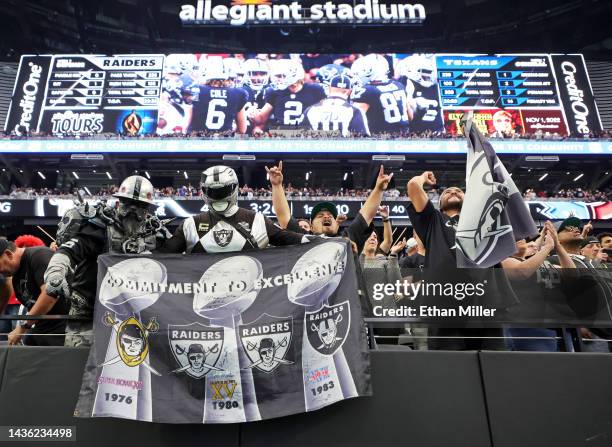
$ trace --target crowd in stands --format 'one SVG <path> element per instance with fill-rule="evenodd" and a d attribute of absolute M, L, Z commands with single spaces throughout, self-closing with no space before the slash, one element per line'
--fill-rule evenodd
<path fill-rule="evenodd" d="M 305 129 L 271 129 L 263 133 L 251 135 L 237 133 L 233 131 L 218 132 L 205 130 L 188 133 L 175 133 L 160 135 L 152 133 L 140 133 L 135 135 L 116 133 L 107 133 L 51 134 L 43 132 L 33 132 L 23 135 L 18 135 L 13 132 L 6 132 L 0 133 L 0 139 L 22 140 L 27 139 L 104 139 L 108 140 L 125 139 L 209 139 L 238 138 L 242 139 L 255 138 L 322 139 L 347 139 L 338 131 L 317 131 Z M 612 129 L 605 129 L 601 131 L 592 132 L 588 135 L 579 134 L 563 135 L 557 133 L 544 132 L 539 130 L 534 133 L 514 133 L 506 135 L 496 133 L 490 134 L 488 138 L 499 139 L 521 139 L 561 141 L 565 140 L 612 139 Z M 353 134 L 348 138 L 384 140 L 405 139 L 466 139 L 461 135 L 455 135 L 450 132 L 441 132 L 428 130 L 421 132 L 385 132 L 374 134 L 368 138 L 361 134 Z"/>
<path fill-rule="evenodd" d="M 550 198 L 589 202 L 610 201 L 612 196 L 612 190 L 608 189 L 603 191 L 578 188 L 559 189 L 558 191 L 552 192 L 541 190 L 536 190 L 529 188 L 523 194 L 524 200 L 531 201 L 545 200 Z"/>
<path fill-rule="evenodd" d="M 458 267 L 455 233 L 465 196 L 460 188 L 452 186 L 445 188 L 438 184 L 433 173 L 428 171 L 411 179 L 407 185 L 407 191 L 397 190 L 391 181 L 393 176 L 381 167 L 374 187 L 370 189 L 295 188 L 292 184 L 283 182 L 282 164 L 267 169 L 270 188 L 254 188 L 244 185 L 238 189 L 241 198 L 265 198 L 271 200 L 276 211 L 276 228 L 314 236 L 347 237 L 356 256 L 357 272 L 360 294 L 372 307 L 379 302 L 375 296 L 384 285 L 419 282 L 425 271 L 449 273 Z M 504 270 L 518 296 L 529 289 L 532 297 L 548 299 L 549 287 L 556 287 L 556 293 L 563 293 L 564 282 L 548 282 L 544 280 L 564 272 L 551 273 L 551 269 L 580 269 L 590 272 L 587 279 L 601 289 L 607 300 L 612 291 L 597 280 L 593 282 L 591 276 L 606 275 L 612 264 L 612 234 L 596 229 L 593 224 L 571 216 L 560 223 L 547 222 L 531 234 L 531 238 L 516 241 L 516 254 L 504 256 L 495 266 Z M 490 328 L 413 328 L 402 324 L 387 331 L 374 329 L 373 334 L 378 343 L 399 343 L 404 338 L 412 349 L 478 350 L 501 349 L 558 351 L 558 329 Z M 609 353 L 612 334 L 608 329 L 580 327 L 580 336 L 585 342 L 585 350 Z M 384 206 L 385 200 L 407 196 L 413 204 L 406 210 L 413 228 L 393 229 L 388 206 Z M 306 198 L 321 201 L 313 207 L 309 219 L 294 219 L 287 200 Z M 189 183 L 178 188 L 168 187 L 155 189 L 156 197 L 188 197 L 201 198 L 201 191 Z M 591 191 L 576 188 L 556 191 L 564 199 L 600 200 L 609 196 L 610 191 Z M 333 201 L 334 197 L 343 198 L 353 197 L 363 199 L 359 213 L 350 220 L 340 213 Z M 388 309 L 399 308 L 412 299 L 409 292 L 397 292 L 381 298 Z M 62 191 L 15 188 L 11 196 L 60 193 L 61 198 Z M 18 344 L 28 331 L 13 326 L 8 338 L 10 344 Z M 18 279 L 21 263 L 0 263 L 7 266 L 1 273 Z M 0 238 L 0 258 L 13 256 L 14 246 Z M 524 193 L 526 199 L 537 200 L 544 198 L 544 192 L 530 189 Z M 119 190 L 116 185 L 111 185 L 96 192 L 106 198 Z M 376 214 L 382 222 L 382 231 L 373 224 Z M 197 235 L 200 244 L 213 243 Z M 526 341 L 520 338 L 544 339 L 544 342 Z M 0 302 L 0 312 L 7 304 Z M 565 280 L 576 279 L 574 273 Z M 530 283 L 521 282 L 530 278 Z"/>
<path fill-rule="evenodd" d="M 526 201 L 565 200 L 589 202 L 612 201 L 612 190 L 608 188 L 604 190 L 592 190 L 580 188 L 569 188 L 556 191 L 536 190 L 529 188 L 524 191 L 523 196 Z M 364 200 L 372 191 L 368 189 L 352 189 L 319 187 L 315 188 L 309 187 L 297 188 L 289 184 L 285 189 L 286 196 L 292 200 Z M 8 195 L 4 196 L 12 199 L 53 198 L 76 198 L 76 190 L 63 190 L 56 188 L 13 187 Z M 155 189 L 156 198 L 193 199 L 202 199 L 202 194 L 199 188 L 191 184 L 176 187 L 170 186 Z M 270 200 L 273 192 L 268 188 L 255 188 L 245 185 L 239 189 L 239 198 L 249 200 Z M 90 188 L 93 198 L 111 197 L 119 188 L 115 185 L 110 185 L 98 189 Z M 408 200 L 408 197 L 396 188 L 390 188 L 384 192 L 384 198 L 388 200 Z M 439 192 L 444 188 L 433 188 L 427 191 L 432 202 L 437 202 L 439 198 Z M 90 197 L 84 190 L 79 190 L 84 198 Z"/>

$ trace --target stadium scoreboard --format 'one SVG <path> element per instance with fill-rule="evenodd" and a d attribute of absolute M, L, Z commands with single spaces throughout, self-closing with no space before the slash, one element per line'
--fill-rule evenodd
<path fill-rule="evenodd" d="M 100 110 L 122 108 L 145 108 L 157 106 L 161 89 L 161 81 L 164 55 L 151 55 L 138 59 L 131 55 L 110 57 L 98 56 L 75 56 L 55 57 L 49 78 L 47 96 L 43 106 L 45 110 L 90 110 L 95 107 Z"/>
<path fill-rule="evenodd" d="M 441 56 L 436 60 L 443 107 L 520 107 L 524 108 L 533 107 L 560 107 L 553 71 L 548 56 L 500 56 L 494 57 L 485 56 L 479 57 L 447 57 Z"/>
<path fill-rule="evenodd" d="M 132 54 L 126 55 L 22 55 L 4 130 L 20 136 L 33 131 L 61 135 L 116 133 L 131 135 L 184 133 L 201 128 L 212 133 L 219 129 L 211 125 L 227 119 L 219 109 L 209 110 L 219 102 L 213 100 L 208 106 L 208 118 L 201 123 L 193 112 L 200 100 L 197 92 L 204 83 L 207 64 L 226 56 L 218 54 Z M 500 54 L 496 55 L 454 54 L 389 53 L 384 55 L 389 65 L 389 78 L 405 87 L 406 102 L 415 110 L 409 125 L 409 132 L 431 132 L 461 135 L 460 119 L 466 111 L 473 111 L 475 123 L 484 134 L 516 138 L 526 134 L 588 135 L 601 130 L 602 126 L 583 57 L 579 54 Z M 357 153 L 381 152 L 379 141 L 360 138 Z M 308 55 L 290 55 L 294 60 L 308 61 L 307 79 L 317 83 L 316 73 L 322 64 L 313 67 Z M 260 141 L 241 140 L 241 150 L 259 152 Z M 381 94 L 381 120 L 398 105 L 383 103 Z M 207 148 L 200 144 L 197 152 L 218 151 L 212 143 Z M 323 55 L 329 61 L 341 61 L 343 55 Z M 389 146 L 388 152 L 411 152 L 397 147 Z M 261 92 L 273 90 L 276 86 L 271 81 Z M 168 142 L 168 151 L 178 150 Z M 437 152 L 447 152 L 442 145 Z"/>
<path fill-rule="evenodd" d="M 10 115 L 16 109 L 15 124 L 11 127 L 11 115 L 7 120 L 7 130 L 12 130 L 18 134 L 24 130 L 61 134 L 92 134 L 108 132 L 129 133 L 149 133 L 154 129 L 155 113 L 160 99 L 164 55 L 64 55 L 46 56 L 22 56 L 17 82 L 23 84 L 15 87 Z M 47 73 L 46 82 L 33 88 L 34 83 L 42 83 L 45 79 L 33 77 L 38 73 Z M 14 101 L 21 93 L 26 100 Z"/>

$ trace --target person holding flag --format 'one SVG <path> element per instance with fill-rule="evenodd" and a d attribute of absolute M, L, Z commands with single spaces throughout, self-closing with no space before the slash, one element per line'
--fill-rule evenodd
<path fill-rule="evenodd" d="M 447 188 L 440 195 L 439 210 L 435 209 L 424 187 L 437 185 L 435 175 L 428 171 L 411 179 L 406 186 L 411 202 L 408 207 L 408 213 L 415 232 L 421 240 L 426 250 L 425 267 L 430 272 L 452 272 L 461 267 L 484 268 L 496 266 L 501 267 L 501 261 L 513 255 L 516 251 L 515 240 L 537 234 L 537 229 L 526 209 L 516 187 L 490 145 L 469 118 L 465 123 L 465 134 L 468 139 L 468 155 L 466 169 L 467 194 L 455 186 Z M 501 328 L 430 328 L 430 336 L 434 337 L 430 342 L 430 349 L 469 350 L 474 349 L 503 350 L 505 346 Z M 506 280 L 494 286 L 510 291 L 510 297 L 514 296 Z M 503 307 L 514 303 L 501 301 Z M 500 297 L 509 295 L 500 292 Z"/>

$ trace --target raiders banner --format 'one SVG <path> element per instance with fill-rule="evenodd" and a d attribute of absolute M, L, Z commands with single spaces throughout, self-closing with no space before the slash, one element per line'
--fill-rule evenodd
<path fill-rule="evenodd" d="M 353 256 L 347 241 L 340 239 L 324 239 L 304 245 L 222 255 L 171 255 L 143 257 L 108 255 L 99 257 L 98 288 L 94 321 L 94 343 L 87 362 L 75 415 L 82 417 L 114 417 L 161 423 L 231 423 L 261 420 L 315 410 L 348 398 L 370 395 L 369 358 L 358 295 Z"/>

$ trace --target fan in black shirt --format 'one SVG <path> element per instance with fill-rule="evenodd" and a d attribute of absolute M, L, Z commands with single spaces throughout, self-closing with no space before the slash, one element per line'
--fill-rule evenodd
<path fill-rule="evenodd" d="M 373 230 L 371 225 L 383 198 L 383 194 L 394 174 L 385 174 L 381 164 L 375 186 L 357 215 L 343 234 L 356 244 L 357 253 L 361 253 L 366 242 Z M 299 232 L 306 232 L 299 225 L 297 221 L 292 217 L 288 202 L 285 195 L 283 183 L 282 160 L 277 167 L 266 168 L 272 188 L 272 200 L 280 227 Z M 338 214 L 336 206 L 329 202 L 321 202 L 313 207 L 310 224 L 311 234 L 332 237 L 340 236 L 340 226 L 337 220 Z"/>
<path fill-rule="evenodd" d="M 464 197 L 463 191 L 455 187 L 448 188 L 440 195 L 440 210 L 436 210 L 423 188 L 424 184 L 434 185 L 436 180 L 432 172 L 425 172 L 420 176 L 414 177 L 408 184 L 408 192 L 411 202 L 408 207 L 408 213 L 415 232 L 421 240 L 427 252 L 425 259 L 425 268 L 439 269 L 456 268 L 455 247 L 455 234 Z"/>
<path fill-rule="evenodd" d="M 408 207 L 408 214 L 416 232 L 426 248 L 425 267 L 429 272 L 446 272 L 457 269 L 455 249 L 455 235 L 461 209 L 463 204 L 464 194 L 460 188 L 452 187 L 445 189 L 440 196 L 440 210 L 435 209 L 424 189 L 424 185 L 436 185 L 436 179 L 432 172 L 428 171 L 418 176 L 414 177 L 408 182 L 407 189 L 411 202 Z M 456 338 L 434 338 L 430 340 L 429 345 L 430 349 L 460 350 L 484 349 L 493 350 L 504 350 L 503 333 L 501 329 L 471 329 L 431 328 L 429 332 L 430 336 L 451 337 Z M 482 337 L 484 338 L 462 338 L 464 337 Z M 488 339 L 484 337 L 497 337 Z"/>
<path fill-rule="evenodd" d="M 425 266 L 425 255 L 426 251 L 424 246 L 416 231 L 413 231 L 413 239 L 416 244 L 416 251 L 411 255 L 406 256 L 401 259 L 399 263 L 401 269 L 418 269 L 422 270 Z M 410 243 L 410 239 L 408 242 Z"/>
<path fill-rule="evenodd" d="M 43 275 L 54 252 L 46 247 L 18 248 L 14 243 L 4 240 L 0 240 L 0 273 L 12 276 L 13 287 L 17 298 L 28 310 L 28 315 L 43 315 L 47 314 L 60 315 L 66 315 L 70 307 L 64 298 L 54 298 L 47 294 Z M 33 320 L 20 323 L 9 335 L 8 340 L 11 345 L 17 344 L 23 339 L 24 344 L 40 346 L 64 345 L 65 320 L 58 320 L 37 321 Z M 22 337 L 27 333 L 28 337 Z"/>

